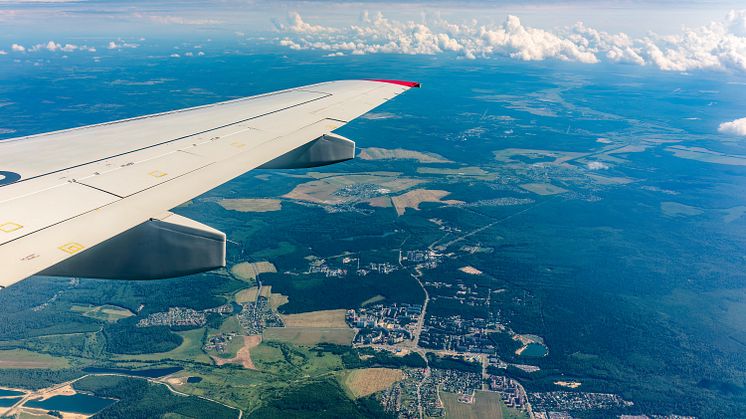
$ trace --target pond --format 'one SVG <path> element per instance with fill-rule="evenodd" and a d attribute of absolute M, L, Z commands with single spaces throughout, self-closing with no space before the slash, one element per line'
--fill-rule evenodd
<path fill-rule="evenodd" d="M 533 357 L 537 358 L 546 356 L 548 352 L 547 348 L 543 345 L 538 343 L 529 343 L 526 347 L 520 354 L 521 357 Z"/>
<path fill-rule="evenodd" d="M 3 389 L 0 388 L 0 397 L 9 397 L 20 396 L 24 394 L 23 392 L 13 390 Z"/>
<path fill-rule="evenodd" d="M 17 403 L 23 398 L 20 397 L 17 397 L 13 398 L 0 398 L 0 408 L 7 408 L 13 406 Z"/>
<path fill-rule="evenodd" d="M 117 400 L 98 397 L 79 393 L 71 396 L 63 395 L 54 396 L 45 400 L 30 400 L 23 405 L 30 408 L 50 410 L 88 415 L 92 415 L 117 402 Z"/>

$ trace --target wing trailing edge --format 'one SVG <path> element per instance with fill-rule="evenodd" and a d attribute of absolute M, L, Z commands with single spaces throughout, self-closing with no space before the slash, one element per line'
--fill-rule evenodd
<path fill-rule="evenodd" d="M 171 213 L 157 219 L 152 219 L 106 241 L 76 256 L 66 260 L 42 272 L 41 275 L 109 279 L 147 280 L 168 278 L 202 272 L 224 267 L 226 262 L 226 235 L 215 229 L 190 219 Z"/>

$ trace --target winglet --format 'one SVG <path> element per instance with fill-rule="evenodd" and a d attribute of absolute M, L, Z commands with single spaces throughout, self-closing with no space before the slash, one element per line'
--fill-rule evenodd
<path fill-rule="evenodd" d="M 405 86 L 407 87 L 414 88 L 420 88 L 421 84 L 418 82 L 404 81 L 400 80 L 380 79 L 367 79 L 370 81 L 388 83 Z"/>

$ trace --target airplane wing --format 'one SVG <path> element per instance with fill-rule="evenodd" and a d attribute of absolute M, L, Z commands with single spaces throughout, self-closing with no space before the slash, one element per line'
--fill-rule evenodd
<path fill-rule="evenodd" d="M 152 279 L 178 276 L 225 266 L 225 233 L 168 211 L 254 168 L 289 168 L 312 167 L 343 161 L 354 157 L 355 143 L 331 132 L 419 83 L 391 80 L 347 80 L 323 83 L 209 105 L 15 139 L 0 141 L 0 286 L 4 287 L 36 274 L 84 277 L 130 279 Z"/>

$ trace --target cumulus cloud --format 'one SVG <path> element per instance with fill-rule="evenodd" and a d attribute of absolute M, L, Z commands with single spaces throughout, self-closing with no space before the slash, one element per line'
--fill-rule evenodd
<path fill-rule="evenodd" d="M 26 50 L 27 49 L 23 46 L 18 44 L 13 43 L 11 47 L 11 50 L 15 52 L 25 52 Z"/>
<path fill-rule="evenodd" d="M 746 10 L 728 12 L 722 21 L 695 28 L 683 28 L 679 34 L 669 35 L 650 34 L 636 39 L 624 33 L 611 33 L 586 26 L 581 22 L 569 27 L 550 31 L 524 25 L 518 17 L 509 15 L 503 23 L 486 25 L 473 21 L 457 24 L 438 18 L 426 18 L 421 22 L 391 20 L 378 13 L 372 16 L 365 11 L 356 23 L 341 27 L 331 27 L 306 22 L 299 13 L 290 13 L 286 24 L 277 24 L 277 30 L 284 35 L 279 41 L 280 45 L 296 50 L 322 50 L 330 53 L 369 54 L 377 53 L 428 54 L 451 53 L 469 59 L 504 56 L 527 61 L 552 59 L 593 64 L 602 61 L 654 66 L 666 71 L 715 70 L 746 72 Z"/>
<path fill-rule="evenodd" d="M 596 161 L 592 161 L 587 164 L 587 168 L 590 170 L 605 170 L 610 169 L 608 165 L 602 162 Z"/>
<path fill-rule="evenodd" d="M 746 136 L 746 117 L 738 119 L 729 122 L 725 122 L 720 124 L 718 130 L 721 133 L 742 136 Z"/>
<path fill-rule="evenodd" d="M 117 41 L 110 41 L 107 46 L 107 49 L 115 49 L 132 48 L 136 48 L 140 46 L 137 44 L 124 42 L 121 39 Z"/>
<path fill-rule="evenodd" d="M 83 51 L 94 52 L 97 50 L 93 47 L 90 47 L 86 45 L 79 45 L 71 44 L 67 43 L 63 45 L 59 43 L 50 40 L 45 44 L 37 44 L 29 48 L 28 51 L 31 52 L 44 51 L 44 50 L 52 52 L 66 52 Z"/>
<path fill-rule="evenodd" d="M 0 55 L 6 55 L 8 54 L 7 51 L 3 50 L 0 50 Z"/>

